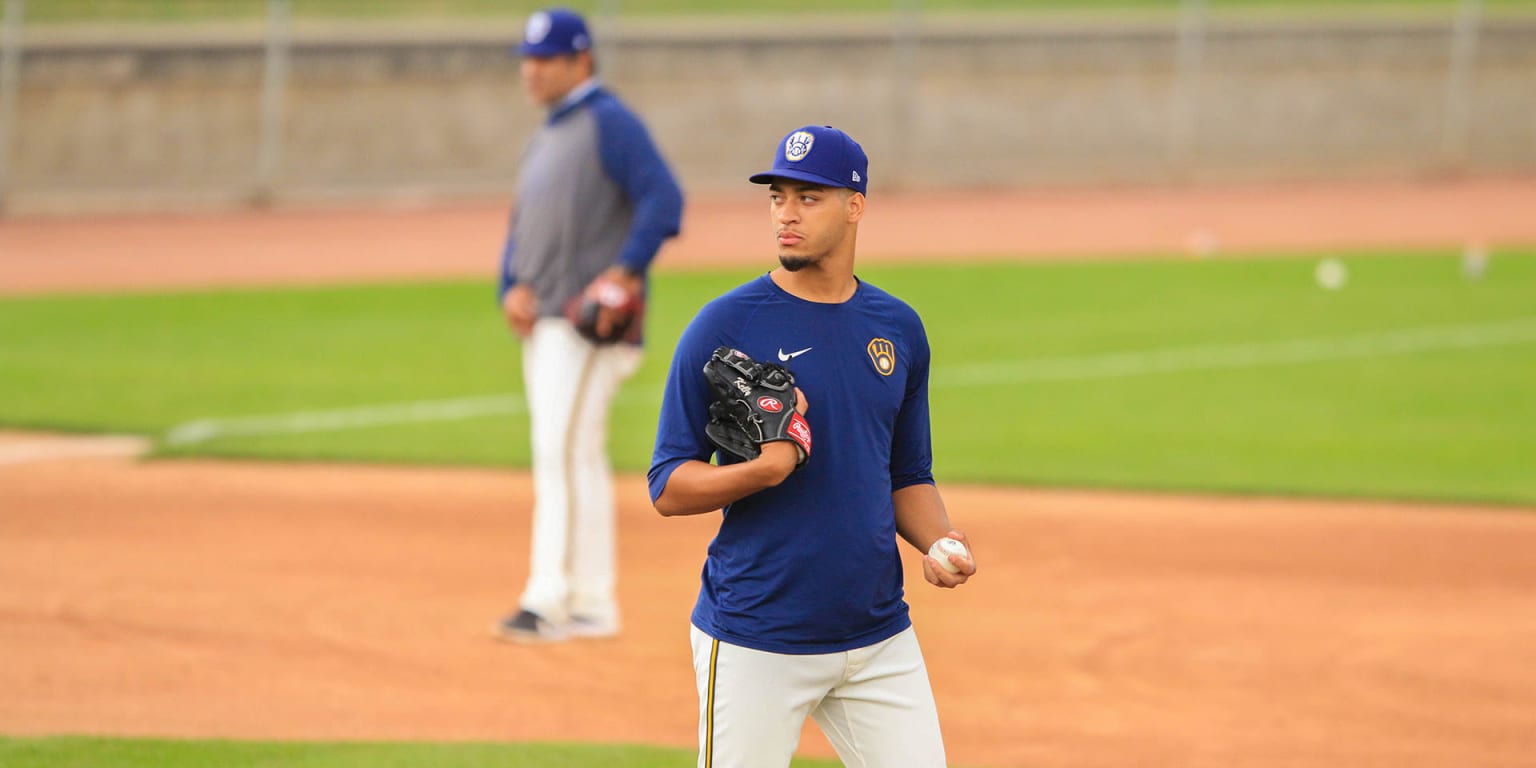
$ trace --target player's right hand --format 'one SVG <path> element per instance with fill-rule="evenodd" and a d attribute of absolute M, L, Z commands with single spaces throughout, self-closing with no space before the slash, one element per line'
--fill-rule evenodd
<path fill-rule="evenodd" d="M 761 454 L 753 461 L 766 462 L 774 467 L 776 480 L 772 485 L 777 485 L 790 476 L 803 460 L 802 449 L 792 441 L 773 441 L 764 443 L 760 447 Z M 808 403 L 802 390 L 795 386 L 796 400 L 795 410 L 803 416 L 808 411 Z"/>
<path fill-rule="evenodd" d="M 519 337 L 526 338 L 531 334 L 538 310 L 538 300 L 531 288 L 525 285 L 517 285 L 510 289 L 503 299 L 502 306 L 508 325 Z"/>
<path fill-rule="evenodd" d="M 770 481 L 770 486 L 775 486 L 781 483 L 793 473 L 800 461 L 800 449 L 791 442 L 785 441 L 777 441 L 763 444 L 759 456 L 751 461 L 767 465 L 772 469 Z"/>

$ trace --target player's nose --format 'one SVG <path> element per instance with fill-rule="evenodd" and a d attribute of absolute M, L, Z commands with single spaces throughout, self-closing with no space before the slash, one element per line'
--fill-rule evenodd
<path fill-rule="evenodd" d="M 788 224 L 799 220 L 798 210 L 798 206 L 791 201 L 786 201 L 776 206 L 774 215 L 777 222 Z"/>

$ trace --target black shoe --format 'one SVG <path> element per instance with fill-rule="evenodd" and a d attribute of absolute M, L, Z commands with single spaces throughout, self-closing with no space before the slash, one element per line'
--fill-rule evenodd
<path fill-rule="evenodd" d="M 564 633 L 556 626 L 535 613 L 522 608 L 515 614 L 500 621 L 492 631 L 499 638 L 516 642 L 535 643 L 564 640 Z"/>

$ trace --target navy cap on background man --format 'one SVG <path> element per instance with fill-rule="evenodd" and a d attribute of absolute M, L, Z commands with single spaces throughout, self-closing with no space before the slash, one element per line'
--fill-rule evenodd
<path fill-rule="evenodd" d="M 521 56 L 546 57 L 569 55 L 590 50 L 593 43 L 584 18 L 576 12 L 561 7 L 533 13 L 528 19 L 523 40 L 516 49 Z"/>

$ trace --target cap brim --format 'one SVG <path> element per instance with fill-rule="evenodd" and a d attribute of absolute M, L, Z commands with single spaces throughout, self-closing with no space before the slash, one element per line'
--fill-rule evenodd
<path fill-rule="evenodd" d="M 516 51 L 519 56 L 541 58 L 547 58 L 565 55 L 569 55 L 579 52 L 565 47 L 555 45 L 524 43 L 518 45 Z"/>
<path fill-rule="evenodd" d="M 801 181 L 829 187 L 852 189 L 858 191 L 852 185 L 817 174 L 803 171 L 788 169 L 760 172 L 749 177 L 749 182 L 757 184 L 770 184 L 779 178 Z"/>

